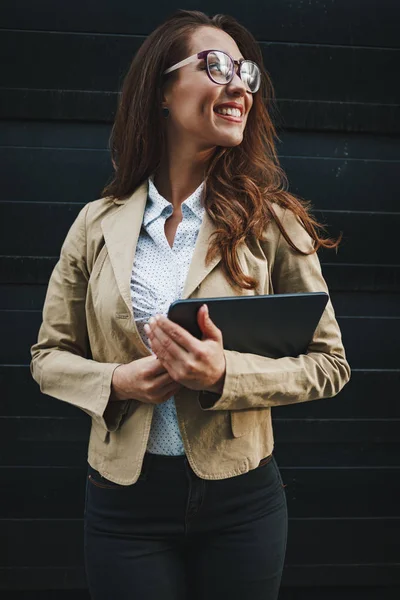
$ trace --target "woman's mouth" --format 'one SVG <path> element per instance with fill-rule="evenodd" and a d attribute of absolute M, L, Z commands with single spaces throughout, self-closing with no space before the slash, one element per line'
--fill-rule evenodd
<path fill-rule="evenodd" d="M 228 114 L 227 110 L 225 109 L 214 109 L 214 113 L 220 117 L 226 120 L 237 123 L 241 123 L 242 122 L 242 118 L 240 114 L 240 111 L 236 109 L 230 110 L 228 111 L 232 114 Z"/>

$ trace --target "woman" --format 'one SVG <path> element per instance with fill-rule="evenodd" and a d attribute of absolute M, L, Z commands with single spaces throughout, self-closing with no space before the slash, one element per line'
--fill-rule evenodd
<path fill-rule="evenodd" d="M 89 588 L 94 599 L 277 599 L 286 548 L 287 516 L 283 485 L 273 454 L 270 407 L 337 395 L 350 376 L 334 311 L 329 301 L 306 355 L 275 359 L 224 350 L 222 334 L 209 317 L 206 305 L 197 313 L 203 339 L 197 340 L 165 317 L 170 303 L 180 297 L 209 297 L 327 290 L 315 251 L 320 247 L 334 247 L 339 243 L 319 236 L 317 224 L 303 203 L 285 191 L 285 177 L 279 166 L 274 144 L 276 135 L 268 111 L 272 88 L 256 43 L 250 33 L 230 17 L 218 15 L 212 19 L 199 12 L 179 11 L 149 36 L 135 56 L 124 83 L 111 141 L 115 178 L 103 191 L 104 197 L 84 206 L 68 233 L 49 283 L 38 342 L 32 348 L 32 373 L 44 393 L 78 406 L 92 417 L 85 515 L 85 558 Z"/>

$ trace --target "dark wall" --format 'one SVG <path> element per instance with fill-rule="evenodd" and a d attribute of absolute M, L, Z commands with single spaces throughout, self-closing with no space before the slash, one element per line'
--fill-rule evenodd
<path fill-rule="evenodd" d="M 310 200 L 332 235 L 344 231 L 344 240 L 338 252 L 321 252 L 321 259 L 353 372 L 351 381 L 338 397 L 274 410 L 276 455 L 286 486 L 290 518 L 289 540 L 281 599 L 286 600 L 395 598 L 400 582 L 400 368 L 400 280 L 398 184 L 399 162 L 399 6 L 396 0 L 282 0 L 184 3 L 184 8 L 201 8 L 209 14 L 225 11 L 237 17 L 260 41 L 266 66 L 275 85 L 280 113 L 275 116 L 280 135 L 279 153 L 293 191 Z M 37 335 L 46 286 L 66 232 L 83 204 L 98 197 L 111 172 L 107 144 L 119 87 L 133 55 L 148 33 L 181 4 L 156 2 L 149 5 L 122 0 L 83 0 L 66 3 L 44 0 L 3 0 L 0 9 L 0 53 L 3 58 L 0 101 L 0 147 L 2 172 L 0 192 L 0 331 L 1 433 L 0 438 L 1 518 L 0 589 L 7 598 L 86 598 L 82 553 L 82 522 L 85 482 L 85 466 L 89 423 L 86 414 L 41 394 L 29 371 L 30 347 Z"/>

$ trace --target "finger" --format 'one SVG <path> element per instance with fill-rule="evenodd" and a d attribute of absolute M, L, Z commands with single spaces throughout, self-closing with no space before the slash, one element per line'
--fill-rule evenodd
<path fill-rule="evenodd" d="M 187 351 L 179 345 L 160 327 L 154 327 L 153 332 L 152 345 L 152 349 L 161 360 L 167 360 L 171 363 L 171 360 L 178 361 L 184 361 L 187 355 Z"/>
<path fill-rule="evenodd" d="M 162 364 L 165 368 L 169 375 L 173 381 L 178 382 L 179 378 L 178 370 L 179 364 L 175 359 L 170 357 L 171 356 L 167 356 L 163 359 L 159 359 Z"/>
<path fill-rule="evenodd" d="M 167 371 L 166 372 L 153 378 L 152 377 L 152 381 L 157 388 L 161 390 L 163 387 L 171 385 L 176 385 L 176 383 L 171 377 Z"/>
<path fill-rule="evenodd" d="M 182 327 L 168 319 L 168 318 L 162 315 L 156 315 L 155 318 L 150 319 L 149 324 L 152 331 L 154 332 L 161 328 L 163 333 L 173 340 L 176 344 L 188 352 L 195 352 L 199 346 L 199 340 L 193 336 Z"/>
<path fill-rule="evenodd" d="M 164 394 L 168 394 L 171 396 L 172 396 L 177 393 L 182 386 L 181 385 L 174 382 L 174 384 L 167 386 L 162 390 L 159 391 L 164 395 Z"/>
<path fill-rule="evenodd" d="M 207 339 L 211 339 L 220 342 L 222 339 L 222 335 L 220 330 L 216 326 L 209 316 L 209 312 L 207 304 L 203 304 L 200 308 L 197 314 L 197 321 L 203 336 L 202 335 L 203 340 Z"/>
<path fill-rule="evenodd" d="M 156 399 L 152 401 L 157 404 L 167 401 L 177 393 L 181 387 L 180 385 L 174 384 L 176 385 L 171 385 L 166 387 L 163 389 L 154 392 L 153 395 Z"/>
<path fill-rule="evenodd" d="M 154 364 L 152 364 L 149 368 L 147 372 L 147 376 L 150 377 L 158 377 L 167 373 L 167 369 L 163 365 L 160 360 L 159 361 L 155 355 L 154 360 Z"/>

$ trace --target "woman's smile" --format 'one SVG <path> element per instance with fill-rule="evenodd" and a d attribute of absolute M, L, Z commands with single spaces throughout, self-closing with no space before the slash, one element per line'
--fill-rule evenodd
<path fill-rule="evenodd" d="M 237 123 L 242 123 L 242 118 L 227 114 L 223 114 L 214 110 L 214 112 L 217 116 L 229 121 Z"/>

